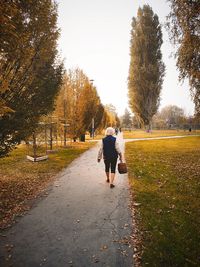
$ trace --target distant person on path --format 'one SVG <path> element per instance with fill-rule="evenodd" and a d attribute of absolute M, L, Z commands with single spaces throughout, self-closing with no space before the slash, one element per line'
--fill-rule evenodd
<path fill-rule="evenodd" d="M 115 128 L 115 135 L 119 134 L 118 133 L 118 128 Z"/>
<path fill-rule="evenodd" d="M 105 165 L 105 169 L 107 180 L 106 180 L 109 184 L 110 182 L 110 188 L 114 188 L 114 184 L 113 184 L 115 176 L 116 167 L 118 155 L 119 155 L 121 161 L 122 159 L 122 154 L 120 150 L 119 145 L 116 139 L 116 137 L 112 136 L 115 134 L 115 130 L 111 127 L 108 127 L 105 132 L 106 138 L 105 136 L 102 140 L 102 142 L 98 155 L 98 162 L 100 162 L 103 154 L 103 157 Z M 111 175 L 110 173 L 111 170 Z"/>

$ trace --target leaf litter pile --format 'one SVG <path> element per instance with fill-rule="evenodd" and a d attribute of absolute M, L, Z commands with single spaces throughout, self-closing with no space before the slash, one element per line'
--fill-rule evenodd
<path fill-rule="evenodd" d="M 44 195 L 48 194 L 46 190 L 47 186 L 52 182 L 58 172 L 64 168 L 82 153 L 95 144 L 96 143 L 79 143 L 75 144 L 71 147 L 64 149 L 60 149 L 58 153 L 49 155 L 49 159 L 46 161 L 36 162 L 34 163 L 26 160 L 26 156 L 27 150 L 25 146 L 20 146 L 12 152 L 10 156 L 4 158 L 0 158 L 0 230 L 8 227 L 17 220 L 16 215 L 21 216 L 30 208 L 33 199 L 34 199 L 40 195 Z"/>
<path fill-rule="evenodd" d="M 187 137 L 187 138 L 164 140 L 132 142 L 126 144 L 126 158 L 129 170 L 129 178 L 131 183 L 133 204 L 132 203 L 134 229 L 133 230 L 133 240 L 135 255 L 135 266 L 174 266 L 199 266 L 200 258 L 200 208 L 200 137 Z"/>

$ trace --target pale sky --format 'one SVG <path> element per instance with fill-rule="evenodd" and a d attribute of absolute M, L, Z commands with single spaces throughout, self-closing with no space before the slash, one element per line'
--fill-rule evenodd
<path fill-rule="evenodd" d="M 100 97 L 103 104 L 107 104 L 112 103 L 116 108 L 119 115 L 123 115 L 125 107 L 128 107 L 127 86 L 127 81 L 130 58 L 129 54 L 130 40 L 130 34 L 132 17 L 137 15 L 138 6 L 142 7 L 146 3 L 150 5 L 155 13 L 159 16 L 160 23 L 164 23 L 169 12 L 169 8 L 166 0 L 70 0 L 57 0 L 59 6 L 58 10 L 59 12 L 58 25 L 61 29 L 61 35 L 59 41 L 59 48 L 61 52 L 61 56 L 65 58 L 66 69 L 80 67 L 89 78 L 94 80 L 94 84 L 97 88 Z M 161 98 L 162 98 L 160 108 L 172 104 L 176 105 L 184 109 L 187 115 L 193 114 L 194 106 L 191 100 L 190 96 L 188 83 L 181 84 L 178 80 L 178 72 L 176 69 L 176 63 L 173 57 L 169 57 L 174 50 L 169 41 L 168 34 L 163 26 L 163 47 L 162 45 L 163 60 L 166 66 L 166 71 Z"/>

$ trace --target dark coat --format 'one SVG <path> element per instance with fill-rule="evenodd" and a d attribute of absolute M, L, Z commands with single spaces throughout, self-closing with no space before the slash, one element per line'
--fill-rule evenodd
<path fill-rule="evenodd" d="M 103 154 L 105 160 L 110 159 L 108 160 L 113 159 L 114 159 L 118 157 L 118 153 L 115 147 L 116 139 L 116 138 L 110 135 L 109 135 L 102 139 L 103 141 Z"/>

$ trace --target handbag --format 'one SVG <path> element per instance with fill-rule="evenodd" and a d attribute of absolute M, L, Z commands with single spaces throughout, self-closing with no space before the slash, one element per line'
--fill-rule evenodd
<path fill-rule="evenodd" d="M 124 174 L 127 173 L 127 166 L 125 162 L 122 162 L 118 163 L 118 171 L 120 174 Z"/>

